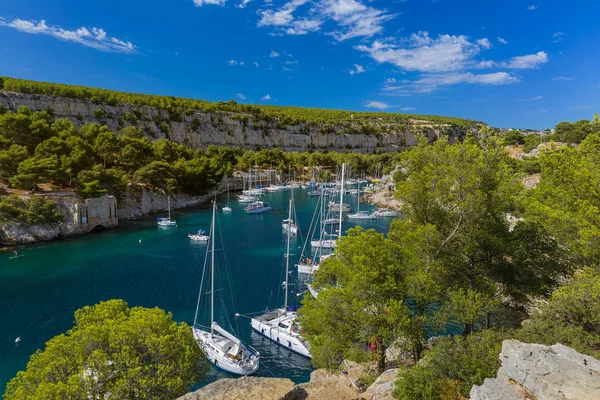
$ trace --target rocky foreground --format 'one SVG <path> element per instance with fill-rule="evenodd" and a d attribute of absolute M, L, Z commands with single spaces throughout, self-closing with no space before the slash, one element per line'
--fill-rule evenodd
<path fill-rule="evenodd" d="M 502 364 L 495 379 L 486 379 L 483 385 L 473 387 L 470 394 L 471 400 L 600 400 L 600 360 L 581 354 L 570 348 L 559 344 L 552 346 L 522 343 L 515 340 L 505 340 L 500 357 Z M 222 379 L 194 392 L 189 393 L 176 400 L 386 400 L 392 400 L 393 385 L 398 373 L 397 369 L 386 370 L 376 381 L 366 388 L 361 386 L 364 377 L 372 373 L 367 367 L 351 362 L 346 362 L 342 365 L 343 371 L 332 373 L 322 369 L 312 372 L 310 382 L 295 385 L 290 379 L 248 377 L 236 379 Z"/>

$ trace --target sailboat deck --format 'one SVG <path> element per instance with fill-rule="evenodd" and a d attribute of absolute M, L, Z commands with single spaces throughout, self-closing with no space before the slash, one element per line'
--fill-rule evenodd
<path fill-rule="evenodd" d="M 274 311 L 272 312 L 266 313 L 257 317 L 253 318 L 256 320 L 262 322 L 266 322 L 274 320 L 280 317 L 280 313 L 278 311 Z"/>

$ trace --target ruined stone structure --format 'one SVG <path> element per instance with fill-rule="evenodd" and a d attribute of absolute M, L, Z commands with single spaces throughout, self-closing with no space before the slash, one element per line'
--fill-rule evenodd
<path fill-rule="evenodd" d="M 117 202 L 114 196 L 105 195 L 98 198 L 87 199 L 84 203 L 78 203 L 74 205 L 73 216 L 73 223 L 82 230 L 88 232 L 100 228 L 110 228 L 118 225 L 117 208 Z"/>

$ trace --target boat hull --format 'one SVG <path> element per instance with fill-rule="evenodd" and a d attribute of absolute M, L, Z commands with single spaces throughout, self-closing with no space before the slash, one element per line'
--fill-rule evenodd
<path fill-rule="evenodd" d="M 271 321 L 261 321 L 253 317 L 251 321 L 251 326 L 253 330 L 269 339 L 275 343 L 280 345 L 296 353 L 308 358 L 311 358 L 309 350 L 296 335 L 290 333 L 286 330 L 279 327 L 278 322 L 283 319 L 281 317 Z M 287 314 L 284 318 L 288 317 L 289 318 L 295 319 L 295 312 L 293 315 Z"/>
<path fill-rule="evenodd" d="M 335 240 L 312 240 L 310 245 L 314 248 L 322 248 L 329 249 L 334 248 L 338 245 L 337 244 Z"/>
<path fill-rule="evenodd" d="M 249 210 L 245 210 L 246 214 L 255 214 L 265 212 L 271 210 L 271 207 L 269 206 L 265 207 L 263 207 Z"/>
<path fill-rule="evenodd" d="M 319 265 L 317 264 L 311 264 L 299 263 L 301 264 L 297 264 L 298 269 L 298 273 L 307 274 L 312 274 L 319 269 Z"/>

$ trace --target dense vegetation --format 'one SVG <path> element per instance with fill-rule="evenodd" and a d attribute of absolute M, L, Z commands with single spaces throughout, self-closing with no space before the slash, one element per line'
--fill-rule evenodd
<path fill-rule="evenodd" d="M 56 211 L 56 202 L 36 196 L 26 200 L 24 200 L 14 195 L 9 196 L 0 196 L 0 222 L 24 221 L 31 224 L 38 224 L 42 223 L 49 224 L 57 224 L 63 221 L 63 215 Z"/>
<path fill-rule="evenodd" d="M 87 306 L 75 312 L 75 326 L 65 334 L 59 335 L 48 341 L 43 351 L 38 350 L 31 358 L 25 371 L 21 371 L 9 382 L 4 396 L 5 400 L 39 399 L 173 399 L 187 392 L 191 384 L 198 381 L 208 370 L 208 364 L 202 352 L 195 342 L 190 327 L 183 323 L 179 325 L 172 320 L 172 316 L 157 308 L 150 309 L 139 307 L 129 308 L 123 300 L 110 300 L 91 307 Z"/>
<path fill-rule="evenodd" d="M 402 367 L 394 395 L 402 399 L 459 399 L 468 396 L 471 386 L 496 375 L 501 340 L 507 338 L 552 344 L 558 341 L 586 354 L 600 355 L 600 325 L 598 303 L 600 296 L 600 268 L 598 264 L 600 244 L 600 175 L 597 168 L 600 157 L 600 132 L 592 130 L 577 147 L 550 145 L 541 152 L 538 165 L 542 180 L 535 189 L 524 189 L 522 165 L 509 157 L 504 148 L 504 139 L 485 128 L 478 136 L 453 145 L 441 140 L 430 146 L 424 141 L 401 155 L 400 167 L 395 174 L 397 199 L 401 201 L 405 219 L 393 222 L 387 237 L 373 231 L 351 230 L 336 249 L 336 255 L 324 261 L 315 277 L 314 286 L 321 290 L 317 299 L 306 297 L 299 315 L 310 344 L 315 366 L 335 368 L 344 359 L 376 361 L 382 369 L 387 363 L 385 349 L 397 345 L 417 364 Z M 550 299 L 549 303 L 530 316 L 526 311 L 540 299 Z M 450 335 L 429 350 L 427 338 L 432 335 Z"/>
<path fill-rule="evenodd" d="M 471 127 L 480 123 L 474 121 L 450 117 L 374 112 L 361 112 L 293 107 L 271 106 L 238 104 L 235 100 L 213 103 L 201 100 L 141 94 L 127 93 L 95 88 L 24 80 L 7 77 L 0 77 L 0 90 L 29 94 L 49 95 L 82 99 L 87 99 L 97 104 L 104 103 L 115 106 L 119 103 L 128 103 L 137 106 L 148 106 L 160 108 L 166 110 L 173 120 L 180 120 L 184 114 L 191 115 L 196 111 L 214 113 L 225 112 L 247 114 L 260 121 L 277 121 L 280 126 L 295 125 L 301 123 L 318 124 L 347 124 L 356 125 L 350 132 L 371 133 L 368 122 L 374 121 L 397 124 L 407 124 L 410 120 L 429 121 L 436 124 L 448 124 L 465 128 Z"/>
<path fill-rule="evenodd" d="M 126 127 L 117 135 L 105 126 L 87 123 L 78 128 L 68 119 L 54 119 L 48 111 L 33 112 L 27 107 L 21 105 L 16 112 L 0 111 L 0 180 L 10 187 L 35 191 L 41 183 L 52 185 L 55 189 L 75 189 L 84 197 L 94 197 L 107 193 L 119 196 L 130 182 L 147 185 L 151 189 L 175 193 L 179 192 L 195 195 L 204 194 L 218 185 L 225 173 L 230 174 L 234 168 L 245 170 L 251 167 L 274 168 L 299 174 L 305 173 L 303 168 L 312 165 L 322 167 L 318 171 L 322 178 L 326 178 L 344 161 L 358 174 L 388 173 L 399 155 L 392 153 L 365 155 L 354 153 L 287 153 L 278 149 L 254 151 L 235 149 L 210 147 L 206 150 L 194 150 L 166 139 L 151 140 L 139 129 L 133 126 Z M 17 201 L 0 197 L 0 220 L 31 220 L 13 210 Z M 22 210 L 39 208 L 41 203 L 37 200 Z M 55 218 L 43 218 L 43 222 L 52 223 Z"/>

